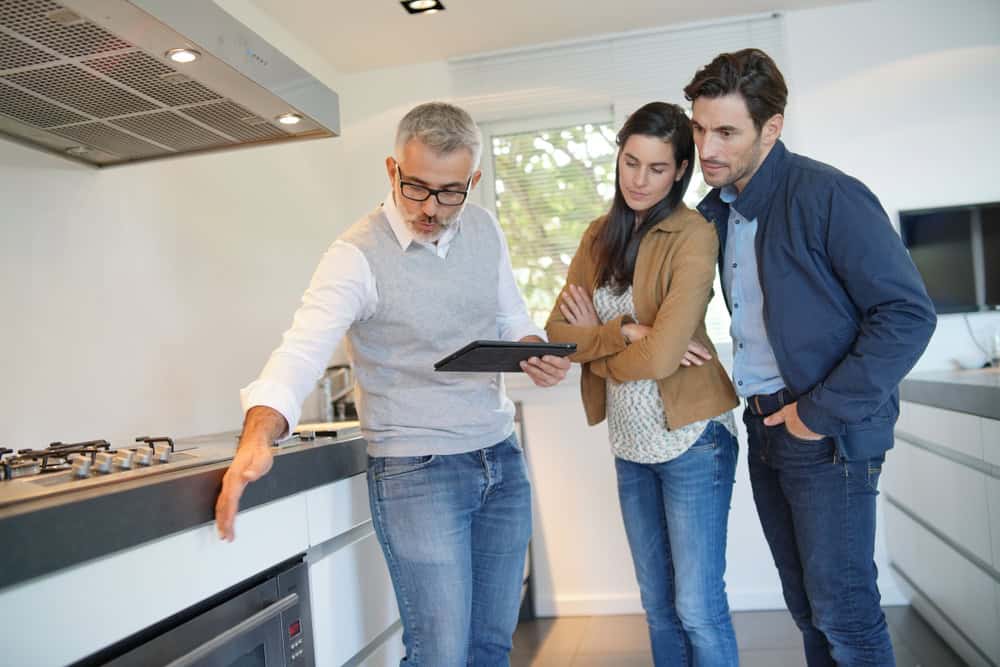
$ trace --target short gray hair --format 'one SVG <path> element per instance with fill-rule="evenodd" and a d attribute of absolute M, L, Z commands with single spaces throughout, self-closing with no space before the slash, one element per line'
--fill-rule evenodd
<path fill-rule="evenodd" d="M 408 141 L 416 139 L 438 154 L 445 155 L 462 148 L 469 150 L 473 157 L 474 167 L 478 167 L 482 149 L 481 133 L 471 116 L 464 110 L 451 104 L 440 102 L 430 102 L 415 107 L 404 116 L 398 125 L 395 144 L 396 158 L 401 157 L 403 149 Z"/>

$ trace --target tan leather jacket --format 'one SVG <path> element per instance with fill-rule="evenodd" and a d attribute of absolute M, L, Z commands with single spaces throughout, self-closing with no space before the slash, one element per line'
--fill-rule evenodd
<path fill-rule="evenodd" d="M 569 325 L 556 303 L 545 327 L 552 342 L 575 342 L 578 349 L 571 359 L 582 364 L 581 391 L 588 423 L 592 425 L 603 421 L 606 415 L 606 381 L 657 380 L 669 428 L 675 429 L 699 420 L 712 418 L 738 406 L 738 400 L 731 382 L 706 333 L 704 319 L 714 280 L 719 244 L 715 228 L 697 212 L 682 204 L 647 233 L 640 246 L 633 278 L 633 298 L 638 322 L 652 327 L 651 334 L 629 346 L 620 328 L 626 322 L 620 317 L 599 326 L 585 327 Z M 593 242 L 607 217 L 603 216 L 592 223 L 584 234 L 568 272 L 567 283 L 584 287 L 593 294 L 598 274 L 592 251 Z M 713 359 L 701 366 L 682 367 L 681 360 L 692 338 L 712 351 Z"/>

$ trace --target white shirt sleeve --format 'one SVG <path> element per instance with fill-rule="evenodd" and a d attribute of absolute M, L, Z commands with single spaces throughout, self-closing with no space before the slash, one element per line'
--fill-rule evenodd
<path fill-rule="evenodd" d="M 547 341 L 546 333 L 535 325 L 529 314 L 524 300 L 517 286 L 514 276 L 507 243 L 503 232 L 495 218 L 490 214 L 491 218 L 500 241 L 500 250 L 498 280 L 498 310 L 496 320 L 501 340 L 516 341 L 526 336 L 533 335 Z"/>
<path fill-rule="evenodd" d="M 319 378 L 325 370 L 336 346 L 353 323 L 370 318 L 374 314 L 377 303 L 377 294 L 374 276 L 365 256 L 356 246 L 336 240 L 322 258 L 295 314 L 291 328 L 284 333 L 281 345 L 273 351 L 259 377 L 240 392 L 243 413 L 255 406 L 269 406 L 285 416 L 291 431 L 298 424 L 304 400 L 313 391 Z"/>

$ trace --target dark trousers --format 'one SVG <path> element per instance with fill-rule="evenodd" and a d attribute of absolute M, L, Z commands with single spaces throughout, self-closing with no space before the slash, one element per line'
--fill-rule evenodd
<path fill-rule="evenodd" d="M 881 608 L 874 555 L 877 485 L 884 457 L 858 461 L 840 460 L 831 437 L 816 441 L 801 440 L 791 435 L 783 425 L 765 427 L 762 416 L 749 409 L 743 414 L 749 437 L 749 469 L 755 504 L 781 580 L 785 602 L 802 633 L 808 667 L 845 666 L 890 666 L 895 664 L 889 633 Z"/>

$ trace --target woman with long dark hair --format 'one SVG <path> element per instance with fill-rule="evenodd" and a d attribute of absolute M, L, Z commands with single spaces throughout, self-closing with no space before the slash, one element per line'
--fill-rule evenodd
<path fill-rule="evenodd" d="M 703 321 L 712 290 L 719 247 L 715 228 L 682 201 L 694 167 L 694 145 L 689 119 L 678 106 L 655 101 L 633 112 L 619 133 L 615 196 L 610 211 L 590 224 L 571 263 L 566 284 L 546 326 L 550 340 L 578 344 L 572 360 L 582 363 L 581 390 L 588 422 L 593 425 L 606 419 L 616 468 L 620 505 L 647 620 L 655 665 L 737 665 L 738 655 L 724 584 L 727 521 L 737 460 L 736 428 L 731 410 L 739 404 L 728 375 L 717 359 Z M 712 352 L 708 362 L 689 364 L 684 359 L 691 340 Z"/>

